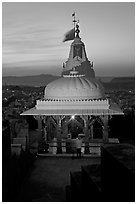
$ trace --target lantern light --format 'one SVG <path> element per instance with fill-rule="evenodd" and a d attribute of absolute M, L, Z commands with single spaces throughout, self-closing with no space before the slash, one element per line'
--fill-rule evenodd
<path fill-rule="evenodd" d="M 75 119 L 75 115 L 72 115 L 71 118 L 73 121 Z"/>

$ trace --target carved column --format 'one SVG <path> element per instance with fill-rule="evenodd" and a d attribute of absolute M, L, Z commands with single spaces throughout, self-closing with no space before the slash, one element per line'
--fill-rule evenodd
<path fill-rule="evenodd" d="M 56 121 L 56 130 L 57 144 L 57 153 L 62 153 L 61 140 L 61 120 L 65 117 L 63 116 L 54 116 L 54 118 Z"/>
<path fill-rule="evenodd" d="M 93 139 L 93 123 L 90 127 L 90 131 L 91 135 L 90 134 L 92 141 Z"/>
<path fill-rule="evenodd" d="M 38 143 L 38 152 L 41 152 L 42 150 L 42 146 L 43 138 L 41 137 L 43 137 L 42 133 L 43 135 L 42 122 L 42 116 L 38 115 L 39 116 L 32 116 L 37 120 L 38 124 L 38 130 L 37 128 L 38 132 L 38 141 L 37 139 Z"/>
<path fill-rule="evenodd" d="M 44 136 L 43 134 L 44 138 L 44 141 L 47 141 L 47 127 L 46 120 L 46 116 L 44 117 L 43 118 L 44 128 L 43 126 Z"/>
<path fill-rule="evenodd" d="M 56 138 L 59 139 L 60 139 L 61 129 L 61 121 L 60 116 L 57 116 L 53 118 L 56 120 Z"/>
<path fill-rule="evenodd" d="M 86 138 L 88 138 L 89 134 L 89 123 L 88 116 L 84 115 L 86 116 L 79 116 L 83 119 L 84 123 L 84 133 Z"/>
<path fill-rule="evenodd" d="M 109 139 L 108 138 L 108 116 L 106 115 L 102 117 L 104 125 L 103 130 L 103 141 L 104 143 L 108 143 Z"/>
<path fill-rule="evenodd" d="M 38 130 L 42 131 L 40 130 L 42 130 L 42 119 L 40 115 L 35 115 L 37 116 L 32 116 L 37 120 L 38 124 Z"/>
<path fill-rule="evenodd" d="M 38 130 L 40 130 L 41 132 L 42 128 L 42 120 L 40 119 L 36 120 L 38 121 Z"/>
<path fill-rule="evenodd" d="M 47 141 L 47 127 L 45 125 L 44 130 L 44 140 Z"/>

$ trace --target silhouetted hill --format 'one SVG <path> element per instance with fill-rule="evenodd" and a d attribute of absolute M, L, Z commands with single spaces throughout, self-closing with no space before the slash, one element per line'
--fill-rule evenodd
<path fill-rule="evenodd" d="M 111 82 L 111 80 L 115 77 L 98 77 L 100 76 L 96 77 L 101 83 L 106 83 Z"/>
<path fill-rule="evenodd" d="M 42 74 L 44 75 L 27 76 L 24 76 L 20 77 L 12 76 L 2 77 L 2 84 L 5 85 L 18 85 L 33 86 L 45 86 L 52 81 L 58 79 L 59 77 L 60 76 L 46 75 Z"/>
<path fill-rule="evenodd" d="M 118 78 L 113 78 L 110 82 L 106 83 L 103 83 L 104 87 L 110 89 L 110 88 L 113 89 L 134 89 L 135 87 L 135 77 L 116 77 Z"/>
<path fill-rule="evenodd" d="M 2 77 L 2 84 L 5 85 L 11 85 L 22 86 L 20 85 L 27 86 L 45 86 L 52 81 L 57 79 L 61 77 L 60 76 L 46 75 L 42 74 L 44 75 L 26 76 L 18 77 L 14 76 Z M 133 77 L 115 77 L 117 78 L 109 77 L 97 77 L 98 80 L 103 84 L 104 88 L 121 89 L 134 89 L 135 87 L 135 78 Z"/>
<path fill-rule="evenodd" d="M 113 78 L 111 81 L 111 83 L 122 83 L 120 82 L 125 83 L 135 83 L 135 78 L 133 77 L 120 77 L 116 78 Z"/>

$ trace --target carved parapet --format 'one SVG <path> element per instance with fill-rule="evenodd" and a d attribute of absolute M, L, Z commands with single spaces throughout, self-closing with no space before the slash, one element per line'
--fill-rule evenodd
<path fill-rule="evenodd" d="M 81 109 L 86 107 L 86 105 L 88 109 L 92 108 L 93 109 L 108 109 L 109 107 L 109 100 L 107 99 L 76 99 L 56 99 L 52 98 L 54 99 L 49 99 L 37 100 L 36 105 L 36 109 L 42 110 L 46 109 L 51 109 L 53 110 L 58 108 L 59 109 L 65 109 L 69 107 L 71 107 L 71 109 Z"/>

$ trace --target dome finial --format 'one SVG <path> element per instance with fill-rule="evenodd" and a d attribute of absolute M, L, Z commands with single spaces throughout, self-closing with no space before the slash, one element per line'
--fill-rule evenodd
<path fill-rule="evenodd" d="M 75 25 L 77 21 L 76 21 L 75 17 L 76 13 L 74 11 L 72 15 L 73 19 L 74 28 L 75 30 Z"/>
<path fill-rule="evenodd" d="M 80 31 L 79 28 L 79 23 L 78 25 L 79 21 L 78 19 L 76 26 L 76 32 L 75 30 L 76 34 L 76 38 L 80 38 L 79 35 Z"/>
<path fill-rule="evenodd" d="M 76 20 L 75 15 L 76 17 L 76 13 L 74 11 L 72 15 L 73 19 L 73 22 L 76 35 L 76 38 L 80 38 L 79 35 L 80 32 L 79 27 L 79 20 Z"/>

